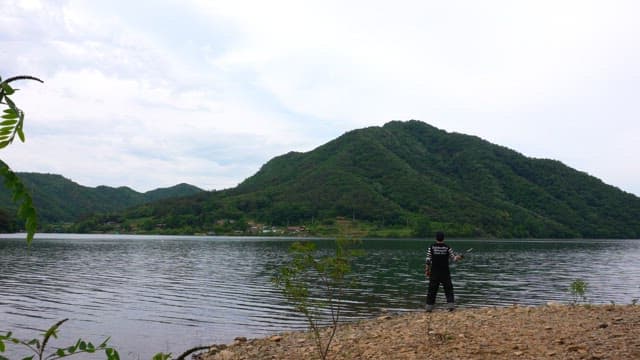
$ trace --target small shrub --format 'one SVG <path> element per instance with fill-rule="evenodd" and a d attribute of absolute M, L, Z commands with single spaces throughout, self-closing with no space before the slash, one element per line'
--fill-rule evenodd
<path fill-rule="evenodd" d="M 568 288 L 570 292 L 573 297 L 572 303 L 575 305 L 581 302 L 586 302 L 587 300 L 586 294 L 588 286 L 586 282 L 580 279 L 575 279 Z"/>
<path fill-rule="evenodd" d="M 346 276 L 351 270 L 351 261 L 353 257 L 362 255 L 362 251 L 352 248 L 360 242 L 349 235 L 345 237 L 341 235 L 336 241 L 335 255 L 331 256 L 319 257 L 315 256 L 316 244 L 309 242 L 296 242 L 291 246 L 292 258 L 290 262 L 282 266 L 272 280 L 276 286 L 280 288 L 284 296 L 294 307 L 299 312 L 303 314 L 313 335 L 316 347 L 321 359 L 327 359 L 330 345 L 335 335 L 341 314 L 341 307 L 340 302 L 348 285 Z M 328 311 L 331 323 L 329 331 L 323 334 L 321 330 L 322 324 L 323 311 Z"/>

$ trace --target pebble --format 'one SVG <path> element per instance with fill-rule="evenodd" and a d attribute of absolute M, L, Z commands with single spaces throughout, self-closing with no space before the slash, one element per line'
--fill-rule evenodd
<path fill-rule="evenodd" d="M 221 351 L 217 354 L 217 359 L 224 360 L 229 360 L 233 358 L 234 357 L 234 353 L 226 349 Z"/>

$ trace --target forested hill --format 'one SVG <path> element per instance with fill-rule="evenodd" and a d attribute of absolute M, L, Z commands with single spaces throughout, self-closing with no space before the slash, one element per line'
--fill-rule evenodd
<path fill-rule="evenodd" d="M 290 153 L 273 159 L 229 194 L 229 198 L 251 217 L 256 217 L 265 221 L 302 221 L 311 217 L 322 218 L 341 216 L 388 224 L 400 224 L 426 218 L 432 226 L 445 227 L 460 235 L 510 237 L 640 237 L 640 198 L 604 183 L 596 178 L 552 160 L 528 158 L 510 149 L 492 144 L 477 137 L 443 131 L 419 121 L 393 121 L 381 127 L 373 127 L 352 131 L 308 153 Z"/>
<path fill-rule="evenodd" d="M 606 184 L 594 177 L 552 160 L 528 158 L 517 152 L 488 142 L 477 137 L 443 131 L 418 121 L 393 121 L 383 126 L 354 130 L 307 153 L 292 152 L 272 159 L 255 174 L 233 189 L 201 195 L 176 201 L 164 201 L 125 212 L 124 219 L 146 219 L 146 229 L 151 229 L 154 223 L 180 233 L 219 231 L 215 224 L 232 223 L 234 232 L 247 231 L 252 223 L 259 229 L 261 225 L 304 225 L 313 232 L 339 217 L 355 220 L 370 230 L 397 229 L 397 234 L 423 236 L 441 228 L 452 236 L 533 237 L 640 238 L 640 198 Z"/>
<path fill-rule="evenodd" d="M 38 212 L 39 222 L 44 223 L 76 222 L 82 217 L 97 213 L 120 211 L 129 207 L 163 199 L 193 195 L 204 191 L 194 186 L 183 183 L 172 187 L 153 190 L 145 193 L 139 193 L 127 187 L 120 187 L 116 188 L 105 186 L 100 186 L 93 188 L 80 185 L 60 175 L 22 172 L 17 174 L 30 191 Z M 15 205 L 11 200 L 8 190 L 0 182 L 0 209 L 10 215 L 15 214 Z"/>

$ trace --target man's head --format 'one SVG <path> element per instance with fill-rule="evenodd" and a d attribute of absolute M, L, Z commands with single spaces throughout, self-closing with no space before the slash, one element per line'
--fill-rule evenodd
<path fill-rule="evenodd" d="M 436 233 L 436 239 L 439 243 L 440 242 L 444 241 L 444 233 L 440 231 Z"/>

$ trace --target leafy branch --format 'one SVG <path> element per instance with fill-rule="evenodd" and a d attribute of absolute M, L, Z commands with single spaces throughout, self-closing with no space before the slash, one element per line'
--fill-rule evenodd
<path fill-rule="evenodd" d="M 32 360 L 36 359 L 41 360 L 53 360 L 83 353 L 90 354 L 100 351 L 104 351 L 107 360 L 120 360 L 118 352 L 113 348 L 108 346 L 109 337 L 97 346 L 90 342 L 79 339 L 72 345 L 62 348 L 58 348 L 52 353 L 47 356 L 47 344 L 52 337 L 57 339 L 58 330 L 61 325 L 69 319 L 64 319 L 51 326 L 42 336 L 42 340 L 36 338 L 29 340 L 23 340 L 13 337 L 11 331 L 4 335 L 0 335 L 0 353 L 5 352 L 6 348 L 5 342 L 21 345 L 29 349 L 34 355 L 22 358 L 22 360 Z M 0 360 L 10 360 L 1 355 L 0 354 Z"/>
<path fill-rule="evenodd" d="M 15 173 L 11 170 L 7 164 L 0 160 L 0 174 L 4 179 L 5 186 L 11 192 L 13 201 L 20 204 L 18 208 L 18 216 L 25 220 L 25 229 L 27 232 L 27 243 L 30 244 L 35 234 L 37 227 L 37 214 L 31 197 L 26 187 Z"/>
<path fill-rule="evenodd" d="M 23 129 L 24 121 L 24 112 L 8 97 L 16 92 L 9 83 L 20 80 L 34 80 L 43 83 L 43 81 L 35 77 L 22 75 L 24 76 L 15 76 L 0 82 L 0 104 L 5 104 L 8 108 L 3 110 L 2 120 L 0 123 L 0 150 L 12 143 L 17 134 L 19 138 L 23 143 L 25 141 L 25 137 Z"/>
<path fill-rule="evenodd" d="M 15 103 L 9 96 L 13 95 L 16 90 L 9 84 L 15 81 L 24 80 L 33 80 L 43 83 L 43 81 L 35 77 L 26 75 L 21 75 L 2 80 L 0 77 L 0 104 L 5 105 L 7 108 L 2 111 L 2 116 L 0 116 L 0 149 L 3 149 L 13 142 L 17 134 L 21 142 L 25 142 L 25 137 L 23 128 L 25 113 Z M 6 163 L 0 160 L 0 175 L 4 178 L 6 187 L 11 191 L 13 201 L 20 204 L 18 210 L 18 216 L 25 220 L 25 229 L 27 232 L 27 243 L 30 244 L 34 237 L 37 226 L 37 214 L 31 196 L 22 182 Z"/>

